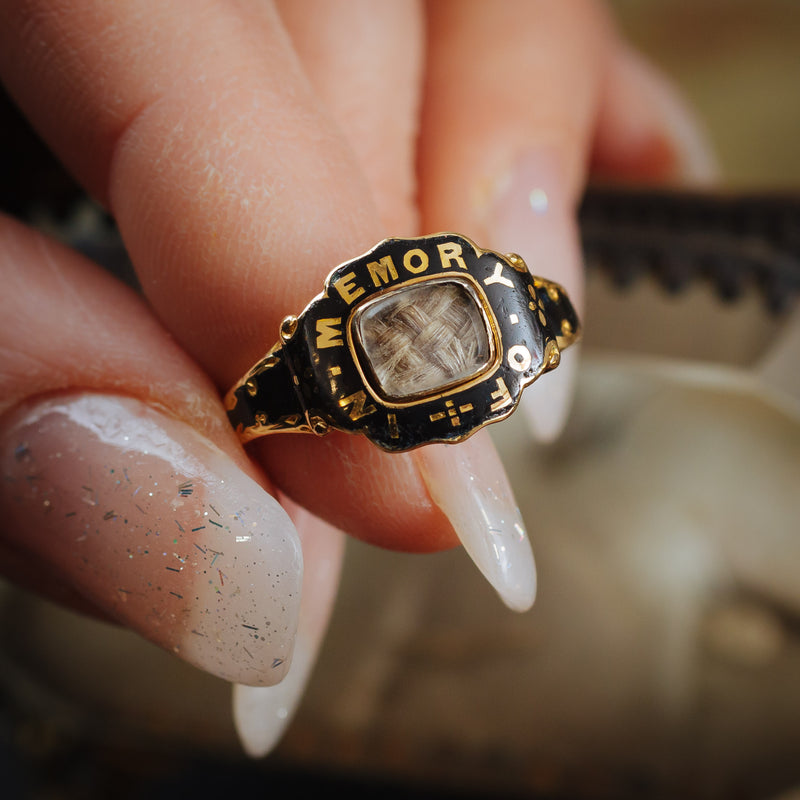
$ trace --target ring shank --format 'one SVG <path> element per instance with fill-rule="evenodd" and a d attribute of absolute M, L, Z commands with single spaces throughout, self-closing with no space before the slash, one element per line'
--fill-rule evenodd
<path fill-rule="evenodd" d="M 278 342 L 228 393 L 225 402 L 229 420 L 243 443 L 272 432 L 313 432 L 308 424 L 295 387 L 295 379 L 290 370 Z"/>
<path fill-rule="evenodd" d="M 537 296 L 537 304 L 542 313 L 547 328 L 553 331 L 559 350 L 563 350 L 580 339 L 581 333 L 579 321 L 574 308 L 567 295 L 559 284 L 537 276 L 532 276 Z"/>

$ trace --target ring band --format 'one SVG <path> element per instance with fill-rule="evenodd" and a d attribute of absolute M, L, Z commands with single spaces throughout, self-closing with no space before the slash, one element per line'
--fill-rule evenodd
<path fill-rule="evenodd" d="M 230 389 L 225 400 L 230 421 L 243 442 L 276 432 L 303 432 L 324 435 L 331 429 L 362 433 L 385 451 L 403 451 L 431 442 L 459 442 L 487 424 L 511 415 L 524 387 L 559 364 L 561 350 L 578 340 L 581 331 L 575 311 L 562 286 L 531 274 L 520 256 L 481 250 L 467 238 L 450 232 L 417 238 L 384 240 L 370 251 L 337 267 L 326 279 L 324 289 L 298 316 L 287 316 L 280 325 L 280 341 Z"/>

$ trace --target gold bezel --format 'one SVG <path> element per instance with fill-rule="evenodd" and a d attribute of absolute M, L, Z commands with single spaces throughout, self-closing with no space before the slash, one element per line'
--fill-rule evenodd
<path fill-rule="evenodd" d="M 442 274 L 409 279 L 399 286 L 395 285 L 375 293 L 353 308 L 347 323 L 346 335 L 349 351 L 364 386 L 374 400 L 387 408 L 406 408 L 422 403 L 436 400 L 469 388 L 481 382 L 499 366 L 502 351 L 499 327 L 491 307 L 477 280 L 468 274 L 454 274 L 444 276 Z M 489 340 L 490 356 L 485 366 L 471 378 L 452 381 L 434 391 L 409 395 L 403 399 L 391 398 L 379 392 L 371 383 L 371 378 L 362 365 L 360 355 L 367 361 L 366 349 L 359 333 L 358 319 L 370 306 L 384 299 L 388 295 L 401 292 L 408 287 L 426 282 L 445 283 L 459 283 L 475 301 L 481 314 Z"/>

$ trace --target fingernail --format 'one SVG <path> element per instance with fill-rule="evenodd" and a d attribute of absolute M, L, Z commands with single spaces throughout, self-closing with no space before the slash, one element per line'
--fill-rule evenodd
<path fill-rule="evenodd" d="M 430 445 L 412 452 L 432 500 L 449 519 L 467 553 L 507 606 L 516 611 L 527 611 L 534 602 L 536 590 L 536 574 L 532 551 L 524 525 L 502 464 L 488 435 L 479 433 L 466 442 L 456 445 Z"/>
<path fill-rule="evenodd" d="M 573 395 L 579 361 L 580 345 L 571 345 L 569 349 L 563 351 L 557 368 L 526 389 L 520 400 L 518 411 L 526 420 L 537 441 L 543 444 L 548 444 L 557 440 L 565 428 L 572 405 Z"/>
<path fill-rule="evenodd" d="M 233 685 L 232 707 L 235 727 L 244 752 L 252 758 L 262 758 L 271 752 L 281 739 L 292 719 L 302 696 L 314 662 L 315 652 L 299 637 L 295 646 L 291 667 L 283 680 L 277 686 L 250 686 L 239 684 Z"/>
<path fill-rule="evenodd" d="M 289 501 L 284 501 L 302 541 L 305 567 L 303 581 L 302 603 L 292 663 L 287 676 L 277 686 L 261 687 L 234 685 L 232 701 L 234 723 L 244 750 L 252 758 L 264 757 L 277 745 L 297 710 L 313 668 L 334 602 L 344 550 L 344 537 L 340 532 Z"/>
<path fill-rule="evenodd" d="M 638 115 L 634 107 L 629 114 L 630 119 L 632 147 L 635 140 L 641 141 L 662 139 L 665 135 L 673 154 L 676 175 L 691 183 L 702 185 L 711 183 L 718 178 L 719 168 L 716 157 L 707 137 L 696 116 L 682 95 L 669 79 L 632 48 L 627 48 L 622 54 L 624 69 L 628 69 L 628 79 L 639 84 L 635 97 L 646 97 L 655 113 Z M 651 125 L 656 122 L 656 131 L 636 131 L 637 119 L 646 121 Z"/>
<path fill-rule="evenodd" d="M 486 217 L 491 249 L 519 254 L 523 257 L 531 273 L 556 281 L 565 287 L 579 313 L 583 305 L 583 266 L 572 200 L 567 194 L 564 178 L 555 151 L 541 150 L 529 154 L 518 160 L 498 182 Z M 545 443 L 554 440 L 563 429 L 569 414 L 574 386 L 577 357 L 565 358 L 565 365 L 547 373 L 523 392 L 520 406 L 536 439 Z"/>
<path fill-rule="evenodd" d="M 59 572 L 66 582 L 115 619 L 192 664 L 225 680 L 256 685 L 271 685 L 283 679 L 290 661 L 299 609 L 303 559 L 294 526 L 278 502 L 238 468 L 229 457 L 186 424 L 165 415 L 135 399 L 91 394 L 52 398 L 13 413 L 0 432 L 1 499 L 6 516 L 4 529 L 13 544 Z"/>

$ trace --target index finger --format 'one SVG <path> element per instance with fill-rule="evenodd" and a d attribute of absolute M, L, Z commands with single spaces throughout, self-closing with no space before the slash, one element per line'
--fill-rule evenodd
<path fill-rule="evenodd" d="M 147 298 L 180 342 L 224 390 L 274 343 L 281 317 L 300 309 L 320 290 L 322 279 L 334 265 L 372 245 L 382 235 L 367 187 L 349 151 L 315 99 L 297 63 L 275 10 L 268 6 L 260 13 L 274 16 L 273 24 L 251 29 L 233 4 L 205 0 L 164 4 L 151 0 L 137 3 L 41 2 L 6 4 L 2 10 L 0 69 L 12 93 L 51 145 L 91 191 L 109 206 L 117 221 Z M 413 470 L 396 478 L 417 499 L 404 513 L 419 530 L 436 529 L 438 517 Z M 331 475 L 342 475 L 328 446 L 315 443 L 314 456 Z M 333 521 L 352 530 L 363 526 L 360 509 Z M 365 463 L 376 457 L 371 448 L 363 448 L 350 460 Z M 283 465 L 303 443 L 280 447 Z M 337 496 L 353 496 L 350 489 L 324 498 L 329 513 Z M 299 472 L 306 473 L 308 459 L 300 459 Z"/>

